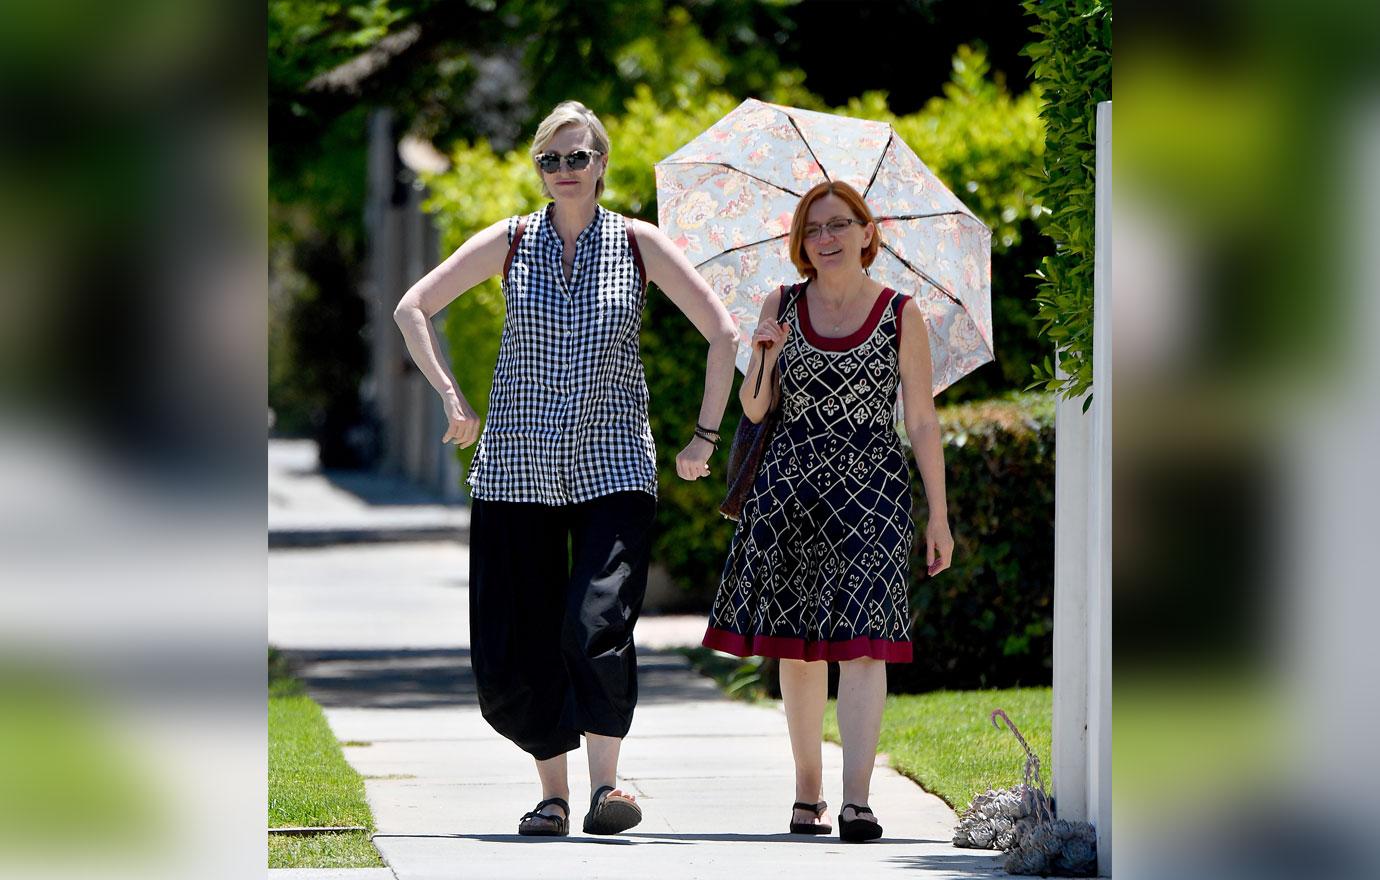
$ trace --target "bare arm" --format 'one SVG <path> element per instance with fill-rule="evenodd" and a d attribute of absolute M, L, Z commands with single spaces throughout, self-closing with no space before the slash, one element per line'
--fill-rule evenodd
<path fill-rule="evenodd" d="M 508 248 L 506 220 L 492 225 L 473 236 L 449 257 L 412 286 L 402 297 L 394 311 L 394 318 L 400 329 L 411 357 L 428 381 L 441 397 L 448 421 L 448 430 L 441 440 L 467 447 L 478 439 L 479 423 L 476 413 L 460 391 L 449 365 L 441 355 L 441 348 L 431 319 L 445 306 L 482 281 L 501 272 Z"/>
<path fill-rule="evenodd" d="M 772 401 L 773 384 L 770 373 L 774 370 L 790 328 L 776 323 L 782 292 L 778 289 L 769 295 L 763 303 L 753 338 L 752 356 L 744 379 L 739 388 L 739 399 L 746 417 L 754 423 L 759 423 L 765 418 Z M 762 375 L 762 384 L 759 391 L 756 384 L 759 371 Z"/>
<path fill-rule="evenodd" d="M 914 298 L 908 300 L 902 310 L 900 368 L 905 427 L 924 486 L 929 512 L 925 531 L 927 544 L 926 560 L 930 575 L 939 573 L 951 564 L 953 543 L 948 524 L 942 439 L 933 399 L 933 380 L 927 324 Z"/>
<path fill-rule="evenodd" d="M 649 277 L 689 319 L 709 343 L 702 400 L 696 423 L 717 430 L 722 420 L 732 385 L 738 333 L 726 309 L 679 249 L 656 226 L 640 221 L 634 221 L 635 231 Z M 695 437 L 677 458 L 677 472 L 683 478 L 692 480 L 708 475 L 708 459 L 713 451 L 711 443 Z"/>

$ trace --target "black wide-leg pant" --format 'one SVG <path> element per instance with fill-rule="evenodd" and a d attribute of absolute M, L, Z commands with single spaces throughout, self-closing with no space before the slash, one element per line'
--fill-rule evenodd
<path fill-rule="evenodd" d="M 644 600 L 655 498 L 646 492 L 626 491 L 567 506 L 476 499 L 472 502 L 470 528 L 470 608 L 471 654 L 482 715 L 493 728 L 541 761 L 578 748 L 581 732 L 622 738 L 628 733 L 637 697 L 636 659 L 632 632 Z"/>

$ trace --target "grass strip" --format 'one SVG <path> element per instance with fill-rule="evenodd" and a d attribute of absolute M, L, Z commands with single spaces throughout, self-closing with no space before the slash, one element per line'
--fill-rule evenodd
<path fill-rule="evenodd" d="M 890 695 L 885 703 L 879 749 L 889 757 L 891 766 L 960 812 L 966 809 L 974 796 L 991 788 L 1006 788 L 1022 782 L 1025 753 L 1005 725 L 994 729 L 988 718 L 995 708 L 1004 709 L 1037 754 L 1047 791 L 1052 791 L 1052 688 L 1039 687 Z M 727 694 L 753 702 L 767 700 L 760 658 L 738 659 L 702 647 L 679 649 L 697 671 L 714 679 Z M 827 741 L 841 744 L 836 717 L 836 700 L 828 701 L 823 733 Z"/>
<path fill-rule="evenodd" d="M 1004 723 L 999 731 L 988 720 L 992 709 L 1004 708 L 1039 758 L 1046 789 L 1051 790 L 1052 691 L 1051 687 L 968 691 L 949 691 L 887 696 L 878 751 L 887 753 L 892 767 L 961 812 L 976 795 L 988 789 L 1009 787 L 1022 781 L 1025 754 Z M 835 701 L 831 700 L 826 710 L 825 739 L 840 743 Z"/>
<path fill-rule="evenodd" d="M 268 810 L 270 827 L 315 827 L 362 826 L 369 831 L 304 835 L 268 835 L 268 867 L 352 868 L 384 865 L 368 836 L 375 826 L 365 798 L 363 778 L 347 763 L 319 705 L 308 696 L 300 683 L 290 675 L 285 659 L 274 650 L 269 653 L 268 760 Z"/>

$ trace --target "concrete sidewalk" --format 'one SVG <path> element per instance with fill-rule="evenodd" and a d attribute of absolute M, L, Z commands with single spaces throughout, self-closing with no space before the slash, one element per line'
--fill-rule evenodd
<path fill-rule="evenodd" d="M 577 831 L 590 794 L 582 750 L 571 756 L 573 835 L 563 840 L 535 840 L 516 836 L 516 819 L 540 798 L 531 759 L 490 730 L 477 711 L 467 645 L 466 548 L 458 543 L 278 550 L 269 555 L 270 643 L 288 652 L 325 713 L 349 760 L 364 776 L 378 831 L 374 841 L 398 878 L 658 877 L 707 879 L 744 871 L 758 877 L 916 876 L 965 877 L 1001 874 L 996 856 L 951 848 L 948 841 L 956 817 L 942 802 L 883 766 L 876 771 L 871 801 L 888 832 L 882 842 L 845 846 L 836 837 L 804 838 L 785 834 L 793 792 L 790 747 L 780 709 L 724 700 L 711 682 L 694 674 L 680 656 L 656 647 L 697 643 L 704 622 L 699 618 L 647 618 L 639 624 L 642 697 L 620 764 L 623 783 L 639 795 L 646 817 L 640 826 L 619 838 L 586 837 Z M 841 751 L 825 745 L 826 800 L 839 807 Z"/>
<path fill-rule="evenodd" d="M 330 546 L 351 543 L 464 539 L 468 532 L 469 515 L 468 506 L 447 503 L 403 481 L 370 472 L 336 471 L 326 473 L 319 470 L 316 443 L 306 440 L 270 440 L 268 447 L 268 542 L 271 550 L 283 547 Z"/>
<path fill-rule="evenodd" d="M 790 746 L 781 709 L 729 701 L 669 648 L 697 644 L 705 626 L 701 616 L 645 616 L 638 625 L 641 700 L 620 761 L 621 783 L 638 795 L 646 816 L 640 826 L 616 838 L 587 837 L 578 831 L 590 796 L 583 750 L 571 754 L 572 836 L 564 839 L 519 838 L 517 818 L 541 797 L 531 759 L 487 727 L 475 703 L 468 647 L 468 550 L 463 541 L 416 541 L 441 528 L 448 535 L 464 535 L 467 511 L 408 496 L 406 487 L 386 486 L 387 504 L 318 474 L 311 445 L 276 442 L 270 446 L 270 528 L 283 536 L 268 557 L 269 643 L 288 654 L 344 746 L 345 757 L 366 777 L 366 792 L 377 824 L 376 844 L 397 879 L 599 877 L 713 878 L 742 874 L 763 878 L 922 876 L 939 878 L 1003 875 L 997 855 L 950 847 L 955 815 L 944 803 L 882 765 L 874 775 L 871 802 L 887 831 L 883 840 L 861 845 L 785 834 L 794 795 Z M 839 809 L 841 750 L 825 744 L 825 798 Z M 274 871 L 273 877 L 368 880 L 383 873 Z"/>

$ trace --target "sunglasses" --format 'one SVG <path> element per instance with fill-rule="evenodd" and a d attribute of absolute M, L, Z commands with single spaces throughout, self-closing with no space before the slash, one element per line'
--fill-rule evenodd
<path fill-rule="evenodd" d="M 559 171 L 563 160 L 568 169 L 572 171 L 580 171 L 587 167 L 595 155 L 602 155 L 601 151 L 582 150 L 574 151 L 564 156 L 554 152 L 543 153 L 537 157 L 536 161 L 542 172 L 550 174 Z"/>

